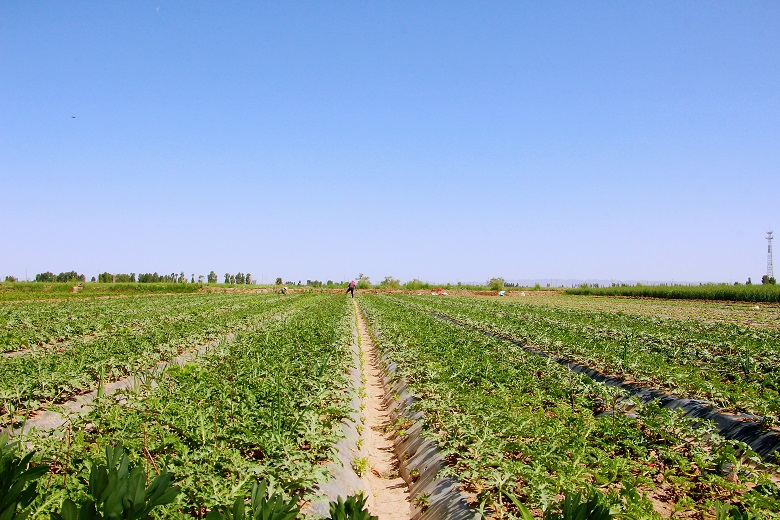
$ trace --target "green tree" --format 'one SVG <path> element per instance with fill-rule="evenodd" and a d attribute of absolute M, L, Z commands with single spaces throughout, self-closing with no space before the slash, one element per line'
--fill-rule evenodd
<path fill-rule="evenodd" d="M 357 290 L 358 289 L 366 289 L 370 287 L 370 278 L 362 273 L 359 273 L 358 278 L 356 285 Z"/>
<path fill-rule="evenodd" d="M 275 283 L 275 285 L 283 285 L 283 281 L 282 277 L 277 277 Z"/>
<path fill-rule="evenodd" d="M 382 282 L 380 283 L 380 287 L 388 289 L 396 289 L 400 288 L 400 281 L 396 279 L 391 276 L 386 276 Z"/>
<path fill-rule="evenodd" d="M 55 276 L 52 272 L 46 271 L 48 272 L 36 274 L 35 279 L 36 282 L 52 282 L 55 280 Z"/>
<path fill-rule="evenodd" d="M 245 275 L 245 284 L 248 285 L 252 284 L 252 280 L 250 272 Z"/>
<path fill-rule="evenodd" d="M 224 283 L 226 284 L 230 284 L 231 275 L 229 273 L 225 273 L 224 277 Z"/>
<path fill-rule="evenodd" d="M 5 282 L 18 282 L 18 279 L 15 277 L 10 275 L 5 277 Z"/>
<path fill-rule="evenodd" d="M 497 277 L 499 278 L 491 278 L 488 282 L 487 284 L 490 289 L 499 291 L 503 289 L 504 287 L 505 281 L 503 278 Z"/>
<path fill-rule="evenodd" d="M 430 288 L 430 284 L 424 282 L 416 278 L 405 284 L 405 287 L 410 290 L 417 290 L 426 289 Z"/>
<path fill-rule="evenodd" d="M 212 269 L 208 275 L 207 279 L 209 284 L 213 283 L 217 283 L 218 279 L 218 278 L 215 272 Z"/>
<path fill-rule="evenodd" d="M 244 285 L 245 283 L 245 277 L 243 273 L 242 272 L 238 272 L 235 276 L 235 283 L 239 284 L 240 285 Z"/>
<path fill-rule="evenodd" d="M 80 275 L 75 271 L 71 271 L 67 272 L 62 272 L 57 275 L 56 280 L 58 282 L 80 281 L 84 281 L 84 275 Z"/>

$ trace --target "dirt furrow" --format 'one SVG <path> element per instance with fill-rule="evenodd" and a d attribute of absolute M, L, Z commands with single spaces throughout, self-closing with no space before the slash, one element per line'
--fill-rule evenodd
<path fill-rule="evenodd" d="M 368 492 L 368 505 L 370 512 L 381 520 L 408 520 L 411 516 L 411 508 L 407 484 L 399 474 L 399 464 L 394 452 L 393 442 L 390 436 L 390 416 L 384 404 L 384 388 L 382 382 L 377 353 L 366 323 L 355 302 L 353 302 L 357 316 L 359 341 L 363 358 L 363 374 L 365 382 L 363 440 L 360 457 L 366 462 L 362 477 Z"/>

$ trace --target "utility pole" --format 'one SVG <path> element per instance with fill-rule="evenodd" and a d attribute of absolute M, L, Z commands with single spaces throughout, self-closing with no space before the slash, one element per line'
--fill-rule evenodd
<path fill-rule="evenodd" d="M 773 231 L 767 231 L 766 237 L 768 242 L 767 265 L 767 279 L 770 279 L 774 277 L 773 272 L 772 247 Z"/>

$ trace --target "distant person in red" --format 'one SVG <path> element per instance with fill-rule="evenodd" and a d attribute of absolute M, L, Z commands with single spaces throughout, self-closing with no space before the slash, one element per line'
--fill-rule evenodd
<path fill-rule="evenodd" d="M 356 285 L 355 280 L 351 280 L 351 283 L 350 281 L 347 291 L 344 293 L 351 293 L 352 298 L 354 298 L 354 292 Z"/>

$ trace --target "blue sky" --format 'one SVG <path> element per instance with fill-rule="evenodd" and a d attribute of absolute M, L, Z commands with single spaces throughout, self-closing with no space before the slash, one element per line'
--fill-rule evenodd
<path fill-rule="evenodd" d="M 377 282 L 385 276 L 441 282 L 480 281 L 497 275 L 510 279 L 583 279 L 713 281 L 757 280 L 766 272 L 766 230 L 780 227 L 778 185 L 780 178 L 780 2 L 230 2 L 30 2 L 0 3 L 0 215 L 5 225 L 0 256 L 0 276 L 76 270 L 91 276 L 103 272 L 250 272 L 257 278 L 341 280 L 364 272 Z"/>

